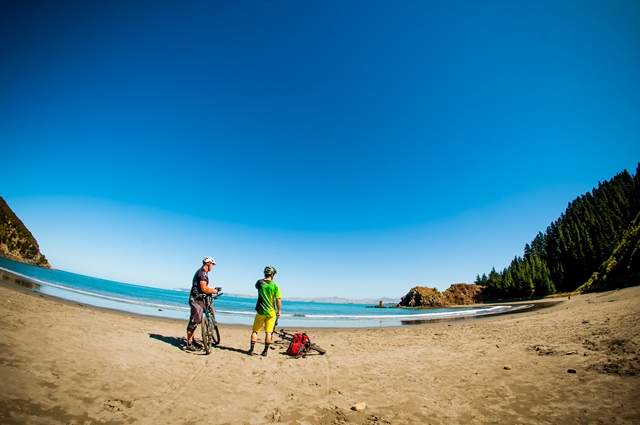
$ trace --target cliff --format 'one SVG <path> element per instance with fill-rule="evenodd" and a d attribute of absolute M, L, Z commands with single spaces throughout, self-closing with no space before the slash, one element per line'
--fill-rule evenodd
<path fill-rule="evenodd" d="M 411 289 L 400 301 L 399 306 L 404 307 L 413 307 L 436 308 L 454 305 L 468 305 L 481 303 L 485 301 L 483 294 L 483 287 L 479 285 L 460 283 L 451 285 L 448 289 L 441 293 L 435 288 L 417 286 Z"/>
<path fill-rule="evenodd" d="M 0 256 L 16 261 L 48 268 L 52 268 L 45 256 L 41 253 L 37 242 L 31 233 L 11 209 L 3 198 L 0 196 Z"/>

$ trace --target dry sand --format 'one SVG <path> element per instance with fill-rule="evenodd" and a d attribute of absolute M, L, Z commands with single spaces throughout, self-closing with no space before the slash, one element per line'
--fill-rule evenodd
<path fill-rule="evenodd" d="M 389 328 L 346 330 L 308 330 L 313 341 L 329 352 L 297 359 L 282 354 L 287 345 L 277 344 L 267 357 L 245 355 L 251 331 L 246 327 L 222 326 L 222 345 L 210 355 L 182 351 L 185 322 L 142 317 L 90 308 L 43 296 L 5 282 L 0 287 L 0 424 L 38 424 L 157 423 L 186 424 L 266 424 L 640 424 L 640 287 L 604 293 L 574 296 L 553 307 L 532 312 L 459 322 Z M 367 405 L 361 412 L 350 409 L 359 402 Z"/>

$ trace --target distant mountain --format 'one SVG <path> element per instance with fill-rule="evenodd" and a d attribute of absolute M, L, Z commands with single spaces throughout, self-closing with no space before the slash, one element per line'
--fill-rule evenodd
<path fill-rule="evenodd" d="M 0 256 L 16 261 L 51 269 L 52 268 L 45 256 L 41 253 L 37 242 L 31 233 L 11 209 L 3 198 L 0 196 Z"/>
<path fill-rule="evenodd" d="M 380 301 L 384 301 L 385 304 L 396 304 L 401 300 L 398 298 L 391 298 L 387 297 L 375 298 L 357 299 L 334 297 L 328 297 L 306 298 L 295 297 L 293 298 L 284 298 L 289 301 L 314 302 L 328 303 L 349 304 L 372 304 L 378 305 Z"/>
<path fill-rule="evenodd" d="M 384 301 L 385 304 L 393 305 L 397 304 L 400 300 L 399 298 L 391 298 L 387 297 L 363 299 L 355 299 L 335 297 L 321 297 L 315 298 L 293 297 L 294 298 L 284 297 L 283 299 L 287 301 L 306 302 L 336 303 L 343 304 L 365 304 L 378 305 L 380 301 Z M 224 292 L 225 297 L 226 296 L 241 298 L 257 299 L 257 295 L 251 295 L 239 294 Z M 174 291 L 185 292 L 189 292 L 191 288 L 175 288 Z"/>

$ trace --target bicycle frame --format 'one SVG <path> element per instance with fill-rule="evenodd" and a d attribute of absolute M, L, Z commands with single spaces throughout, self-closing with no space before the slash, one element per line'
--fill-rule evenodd
<path fill-rule="evenodd" d="M 293 334 L 288 332 L 283 329 L 280 329 L 280 330 L 276 332 L 276 328 L 278 323 L 276 319 L 276 322 L 274 326 L 274 333 L 283 340 L 286 340 L 291 341 L 293 338 Z M 326 352 L 326 350 L 313 343 L 310 343 L 310 348 L 316 351 L 321 355 L 324 355 Z"/>
<path fill-rule="evenodd" d="M 205 296 L 205 306 L 203 310 L 203 315 L 201 327 L 203 343 L 206 354 L 210 354 L 212 349 L 212 345 L 218 345 L 220 342 L 220 335 L 217 322 L 215 318 L 215 311 L 212 302 L 223 294 L 220 292 Z"/>

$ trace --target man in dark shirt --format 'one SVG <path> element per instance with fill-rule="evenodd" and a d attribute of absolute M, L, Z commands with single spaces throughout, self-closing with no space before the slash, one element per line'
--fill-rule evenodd
<path fill-rule="evenodd" d="M 189 301 L 191 312 L 190 318 L 187 327 L 187 344 L 186 349 L 190 351 L 195 351 L 197 343 L 194 339 L 194 334 L 198 324 L 202 322 L 203 311 L 205 306 L 204 301 L 205 295 L 214 294 L 218 292 L 216 288 L 208 287 L 209 279 L 208 274 L 216 264 L 215 260 L 208 256 L 203 258 L 203 265 L 195 274 L 192 281 L 192 287 L 190 293 Z"/>

